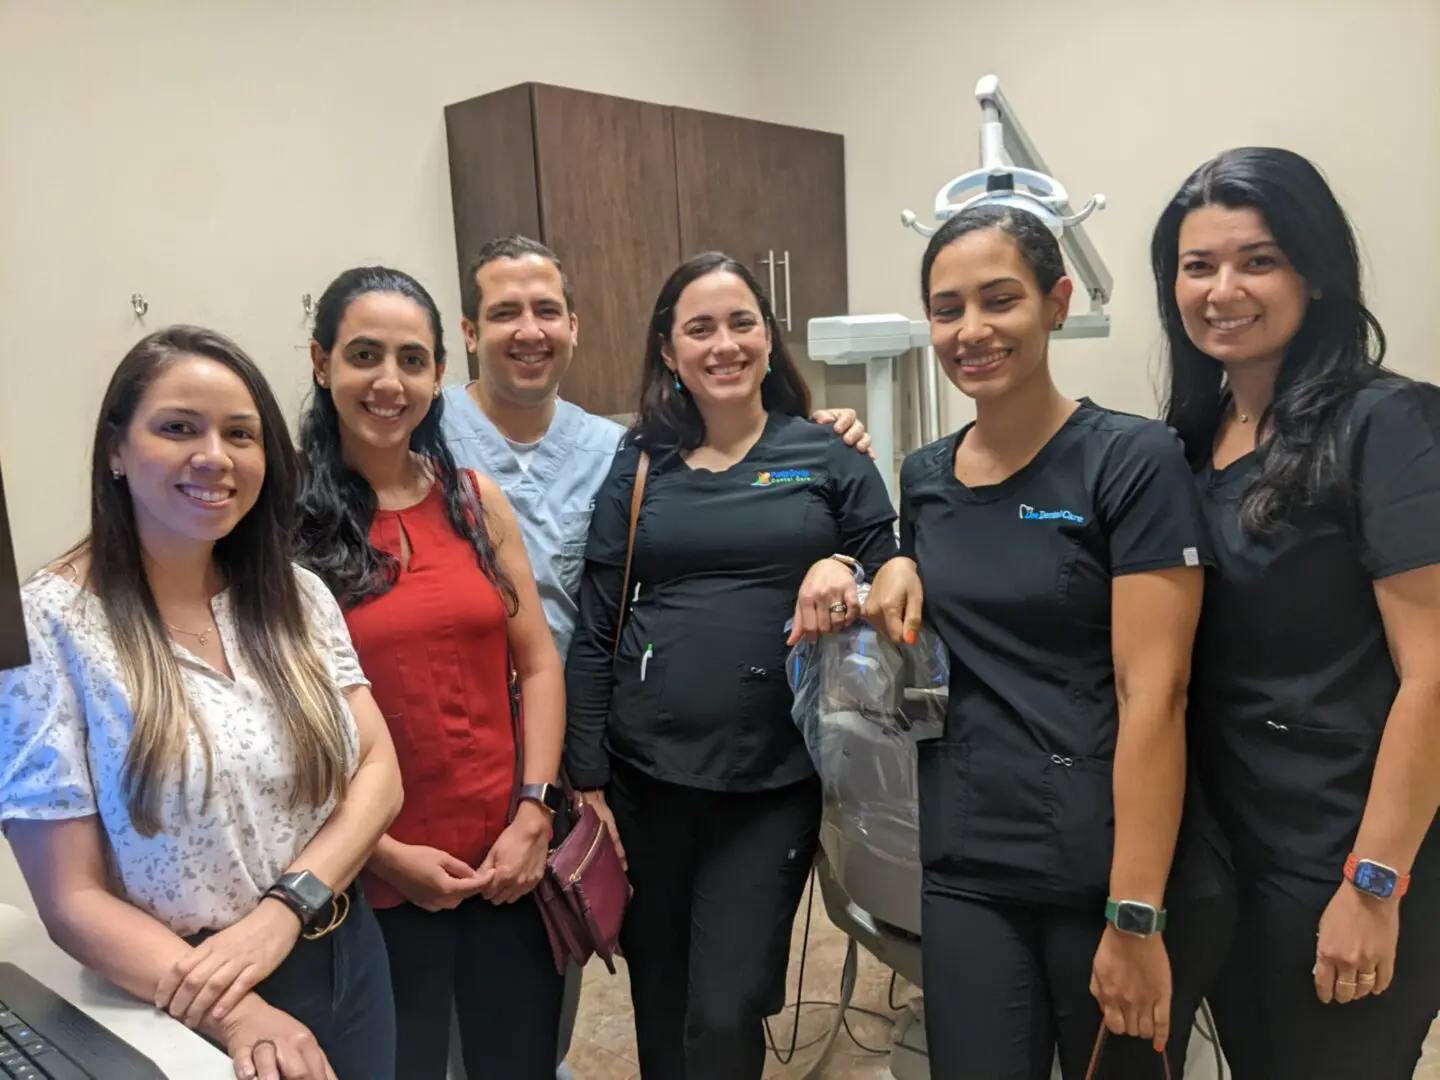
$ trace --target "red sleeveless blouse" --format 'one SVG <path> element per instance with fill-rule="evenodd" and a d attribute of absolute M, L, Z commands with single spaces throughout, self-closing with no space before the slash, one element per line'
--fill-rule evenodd
<path fill-rule="evenodd" d="M 404 788 L 404 805 L 388 834 L 399 842 L 435 847 L 478 867 L 506 825 L 514 778 L 515 746 L 508 696 L 507 613 L 502 595 L 479 567 L 474 549 L 450 524 L 440 483 L 418 505 L 400 511 L 377 511 L 370 535 L 373 546 L 402 559 L 402 532 L 408 539 L 410 558 L 391 590 L 350 610 L 346 616 L 355 649 L 395 744 Z M 368 872 L 363 877 L 367 899 L 378 909 L 406 902 L 401 894 Z"/>

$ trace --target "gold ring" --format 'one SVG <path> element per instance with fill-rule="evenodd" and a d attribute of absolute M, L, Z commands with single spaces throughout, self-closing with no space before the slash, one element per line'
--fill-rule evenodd
<path fill-rule="evenodd" d="M 1352 989 L 1356 988 L 1357 984 L 1356 982 L 1337 979 L 1335 983 L 1336 987 L 1344 987 Z"/>
<path fill-rule="evenodd" d="M 1378 973 L 1374 971 L 1358 973 L 1357 978 L 1358 982 L 1363 985 L 1370 985 L 1376 983 L 1378 978 Z"/>
<path fill-rule="evenodd" d="M 830 604 L 828 609 L 832 614 L 843 615 L 848 612 L 848 604 L 842 601 Z"/>

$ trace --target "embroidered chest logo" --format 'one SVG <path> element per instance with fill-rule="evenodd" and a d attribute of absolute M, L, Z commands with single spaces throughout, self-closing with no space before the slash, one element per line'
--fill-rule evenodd
<path fill-rule="evenodd" d="M 1059 520 L 1082 524 L 1086 521 L 1085 517 L 1068 510 L 1040 510 L 1032 506 L 1021 504 L 1019 508 L 1019 516 L 1021 520 L 1036 521 Z"/>
<path fill-rule="evenodd" d="M 805 469 L 785 469 L 760 471 L 751 486 L 758 487 L 765 487 L 788 484 L 809 482 L 812 478 L 810 471 Z"/>

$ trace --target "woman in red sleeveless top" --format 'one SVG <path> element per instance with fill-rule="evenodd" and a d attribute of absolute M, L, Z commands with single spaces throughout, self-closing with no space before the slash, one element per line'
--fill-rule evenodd
<path fill-rule="evenodd" d="M 544 805 L 557 779 L 564 725 L 563 675 L 512 509 L 490 478 L 457 469 L 441 435 L 444 348 L 439 313 L 427 291 L 407 275 L 381 267 L 343 273 L 319 299 L 313 337 L 314 397 L 302 424 L 302 451 L 309 465 L 299 540 L 300 560 L 323 578 L 341 601 L 359 659 L 396 744 L 406 796 L 404 807 L 368 865 L 364 886 L 387 939 L 397 1017 L 397 1075 L 405 1080 L 445 1080 L 452 1005 L 457 1013 L 469 1080 L 553 1078 L 562 989 L 538 906 L 526 897 L 541 878 L 550 835 L 551 811 Z M 512 823 L 509 812 L 517 760 L 508 692 L 512 657 L 525 703 L 525 785 Z"/>

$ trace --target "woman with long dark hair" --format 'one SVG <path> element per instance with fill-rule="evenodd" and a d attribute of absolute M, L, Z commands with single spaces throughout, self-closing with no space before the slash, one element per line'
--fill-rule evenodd
<path fill-rule="evenodd" d="M 1057 241 L 1039 218 L 1020 209 L 981 205 L 952 216 L 932 237 L 921 264 L 922 295 L 937 359 L 955 387 L 976 403 L 976 421 L 907 457 L 901 476 L 900 555 L 878 573 L 865 612 L 897 642 L 919 629 L 922 613 L 946 644 L 952 668 L 945 731 L 919 748 L 920 848 L 924 871 L 922 926 L 928 1049 L 936 1080 L 1047 1080 L 1057 1053 L 1065 1080 L 1084 1076 L 1102 1025 L 1119 1037 L 1104 1052 L 1101 1076 L 1145 1080 L 1162 1075 L 1155 1051 L 1167 1053 L 1174 1076 L 1183 1074 L 1192 1018 L 1215 974 L 1234 914 L 1228 875 L 1193 792 L 1187 806 L 1185 696 L 1207 553 L 1203 524 L 1180 445 L 1165 425 L 1062 396 L 1050 375 L 1050 338 L 1067 316 L 1072 289 Z"/>
<path fill-rule="evenodd" d="M 1356 242 L 1344 212 L 1320 172 L 1301 156 L 1279 148 L 1230 150 L 1195 170 L 1165 209 L 1153 234 L 1152 263 L 1171 364 L 1167 418 L 1180 433 L 1198 478 L 1215 555 L 1197 638 L 1190 706 L 1204 788 L 1231 843 L 1241 892 L 1239 928 L 1213 999 L 1221 1040 L 1237 1080 L 1339 1076 L 1394 1080 L 1412 1075 L 1427 1030 L 1440 1007 L 1440 842 L 1432 825 L 1440 795 L 1440 467 L 1440 391 L 1384 370 L 1385 335 L 1364 301 Z"/>
<path fill-rule="evenodd" d="M 372 913 L 352 881 L 401 806 L 400 780 L 392 744 L 351 646 L 340 611 L 320 580 L 291 564 L 290 542 L 300 475 L 282 413 L 258 368 L 234 343 L 209 330 L 173 326 L 142 339 L 118 366 L 104 397 L 94 442 L 89 536 L 23 588 L 32 665 L 0 677 L 0 817 L 51 936 L 79 961 L 227 1047 L 240 1077 L 264 1080 L 381 1080 L 393 1072 L 395 1042 L 385 950 Z"/>
<path fill-rule="evenodd" d="M 446 360 L 440 316 L 432 298 L 414 278 L 395 270 L 375 266 L 346 271 L 324 291 L 317 306 L 312 346 L 314 392 L 302 426 L 302 448 L 308 464 L 298 539 L 299 559 L 321 576 L 341 602 L 352 637 L 395 742 L 409 798 L 369 863 L 365 884 L 389 948 L 397 1020 L 399 1080 L 444 1080 L 452 1010 L 457 1014 L 466 1070 L 472 1080 L 553 1078 L 562 986 L 537 904 L 528 895 L 540 881 L 559 795 L 556 784 L 565 722 L 562 671 L 511 506 L 490 478 L 457 467 L 442 435 L 442 381 Z M 524 781 L 512 819 L 516 750 L 510 703 L 512 665 L 525 706 Z"/>
<path fill-rule="evenodd" d="M 578 623 L 566 665 L 569 726 L 566 754 L 569 775 L 624 842 L 634 894 L 622 937 L 631 983 L 642 1075 L 660 1080 L 759 1080 L 764 1064 L 763 1017 L 782 1008 L 791 927 L 815 853 L 821 807 L 819 782 L 790 714 L 792 697 L 785 675 L 786 620 L 794 618 L 790 640 L 851 623 L 857 614 L 856 574 L 875 570 L 894 550 L 893 511 L 876 465 L 809 419 L 808 391 L 784 345 L 768 300 L 746 266 L 722 254 L 709 252 L 680 265 L 660 290 L 648 330 L 639 415 L 596 498 L 581 585 Z M 643 460 L 646 469 L 628 589 L 632 493 Z"/>

